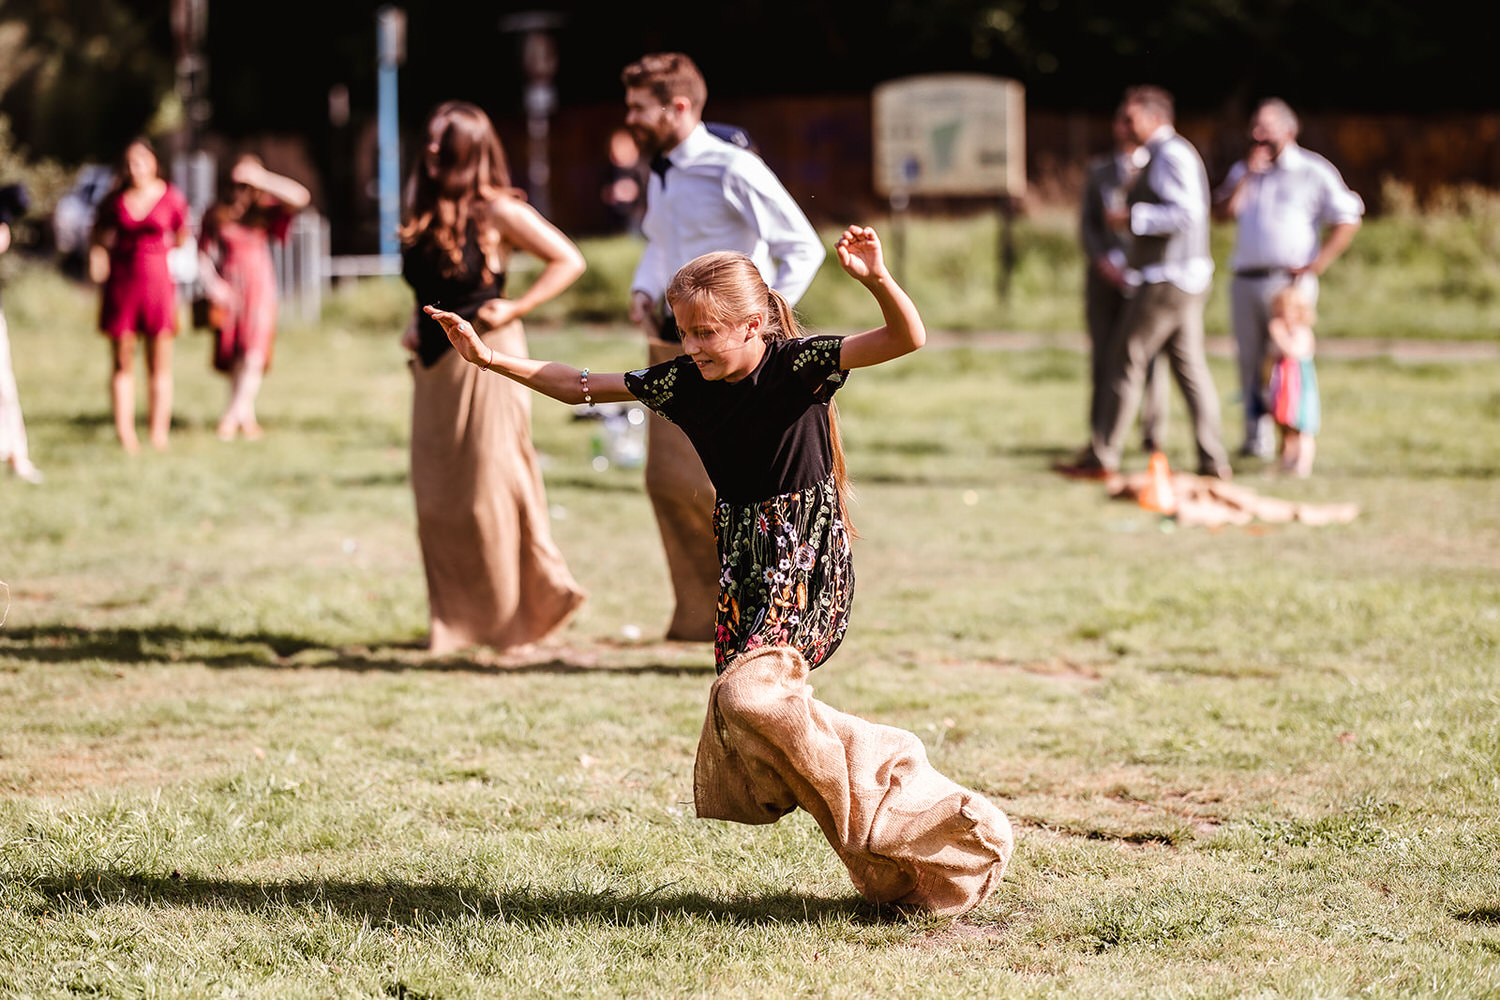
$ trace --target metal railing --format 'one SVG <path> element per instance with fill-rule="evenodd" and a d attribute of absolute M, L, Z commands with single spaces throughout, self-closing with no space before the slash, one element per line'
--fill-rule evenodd
<path fill-rule="evenodd" d="M 280 299 L 280 315 L 282 319 L 315 322 L 321 317 L 323 296 L 335 281 L 349 278 L 398 275 L 400 271 L 400 257 L 380 254 L 331 256 L 329 226 L 326 218 L 310 210 L 301 213 L 294 219 L 284 242 L 273 244 L 271 251 Z"/>

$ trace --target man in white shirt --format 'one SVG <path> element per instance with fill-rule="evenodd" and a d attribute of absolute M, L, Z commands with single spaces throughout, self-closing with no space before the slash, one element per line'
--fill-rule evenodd
<path fill-rule="evenodd" d="M 1159 87 L 1142 86 L 1128 89 L 1122 107 L 1128 127 L 1150 157 L 1128 190 L 1125 206 L 1105 211 L 1106 223 L 1128 231 L 1127 265 L 1140 274 L 1141 283 L 1127 304 L 1111 369 L 1114 374 L 1092 431 L 1092 442 L 1073 464 L 1059 469 L 1068 475 L 1108 479 L 1119 472 L 1123 441 L 1139 407 L 1147 367 L 1158 354 L 1165 353 L 1185 399 L 1194 432 L 1199 474 L 1228 479 L 1232 473 L 1221 441 L 1219 402 L 1204 350 L 1203 311 L 1214 269 L 1209 247 L 1209 191 L 1205 168 L 1195 148 L 1173 129 L 1174 108 L 1171 96 Z"/>
<path fill-rule="evenodd" d="M 1235 338 L 1245 422 L 1244 454 L 1269 458 L 1273 448 L 1273 427 L 1264 405 L 1262 369 L 1268 342 L 1269 304 L 1276 292 L 1296 281 L 1311 304 L 1316 302 L 1319 275 L 1346 249 L 1361 223 L 1365 205 L 1326 159 L 1296 144 L 1299 122 L 1286 102 L 1273 98 L 1261 103 L 1251 121 L 1251 148 L 1245 159 L 1235 163 L 1215 194 L 1215 206 L 1221 217 L 1237 219 L 1237 239 L 1231 262 L 1231 318 Z"/>
<path fill-rule="evenodd" d="M 794 304 L 810 286 L 826 255 L 818 235 L 778 179 L 755 153 L 711 134 L 701 120 L 707 85 L 693 61 L 679 52 L 647 55 L 623 70 L 627 127 L 651 165 L 642 230 L 647 243 L 632 282 L 630 317 L 646 334 L 651 364 L 680 355 L 676 325 L 664 303 L 664 292 L 678 268 L 704 253 L 720 250 L 740 251 L 753 259 L 769 285 Z M 720 572 L 712 525 L 714 491 L 693 448 L 679 429 L 652 414 L 649 418 L 645 483 L 655 511 L 677 599 L 667 638 L 712 641 Z"/>

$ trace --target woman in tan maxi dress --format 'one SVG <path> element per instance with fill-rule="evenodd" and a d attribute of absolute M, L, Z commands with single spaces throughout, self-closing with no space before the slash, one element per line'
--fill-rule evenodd
<path fill-rule="evenodd" d="M 585 598 L 551 538 L 548 507 L 531 437 L 529 391 L 508 380 L 479 370 L 456 355 L 440 326 L 416 310 L 402 342 L 415 354 L 410 364 L 414 380 L 411 473 L 429 599 L 431 652 L 438 654 L 481 644 L 500 650 L 540 640 L 563 625 Z M 520 317 L 566 288 L 585 270 L 584 258 L 570 240 L 521 199 L 510 186 L 502 147 L 486 114 L 471 104 L 449 101 L 429 117 L 426 150 L 408 179 L 403 230 L 403 274 L 421 305 L 436 301 L 469 319 L 494 349 L 526 355 L 526 343 Z M 524 294 L 512 299 L 503 298 L 506 262 L 514 248 L 534 254 L 545 266 Z"/>

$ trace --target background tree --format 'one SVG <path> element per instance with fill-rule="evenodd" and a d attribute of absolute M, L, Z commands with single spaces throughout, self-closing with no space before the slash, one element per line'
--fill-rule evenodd
<path fill-rule="evenodd" d="M 32 154 L 71 162 L 112 157 L 134 135 L 146 130 L 165 132 L 173 128 L 171 52 L 166 0 L 128 4 L 118 0 L 0 0 L 0 113 L 6 114 Z"/>

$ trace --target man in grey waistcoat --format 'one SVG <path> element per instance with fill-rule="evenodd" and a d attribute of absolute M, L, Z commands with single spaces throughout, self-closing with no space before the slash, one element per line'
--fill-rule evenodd
<path fill-rule="evenodd" d="M 1116 373 L 1107 366 L 1116 355 L 1115 344 L 1127 300 L 1140 278 L 1126 264 L 1126 233 L 1105 223 L 1105 212 L 1123 206 L 1130 186 L 1148 156 L 1129 129 L 1122 108 L 1117 110 L 1112 124 L 1114 151 L 1096 158 L 1088 166 L 1080 211 L 1079 239 L 1087 261 L 1085 285 L 1085 316 L 1090 348 L 1090 401 L 1088 423 L 1090 429 L 1099 418 L 1103 397 Z M 1167 409 L 1165 362 L 1160 356 L 1147 368 L 1141 412 L 1142 445 L 1147 452 L 1156 451 L 1163 444 Z"/>
<path fill-rule="evenodd" d="M 1298 145 L 1299 119 L 1284 101 L 1271 97 L 1260 104 L 1251 120 L 1249 153 L 1233 166 L 1215 194 L 1215 208 L 1222 217 L 1237 220 L 1236 242 L 1231 261 L 1230 306 L 1245 424 L 1242 454 L 1269 458 L 1274 448 L 1273 429 L 1262 395 L 1271 297 L 1295 281 L 1311 304 L 1317 304 L 1318 277 L 1348 247 L 1363 218 L 1364 204 L 1327 159 Z"/>
<path fill-rule="evenodd" d="M 1203 312 L 1214 270 L 1209 248 L 1209 190 L 1205 167 L 1195 148 L 1173 129 L 1174 108 L 1171 96 L 1159 87 L 1141 86 L 1127 90 L 1122 106 L 1128 128 L 1150 157 L 1128 190 L 1125 207 L 1106 211 L 1106 222 L 1129 233 L 1127 265 L 1140 273 L 1140 284 L 1127 304 L 1111 369 L 1115 372 L 1092 430 L 1091 445 L 1067 473 L 1105 479 L 1119 472 L 1122 443 L 1140 405 L 1147 367 L 1158 354 L 1165 353 L 1187 405 L 1194 433 L 1198 474 L 1227 479 L 1232 473 L 1221 439 L 1219 402 L 1204 350 Z"/>

